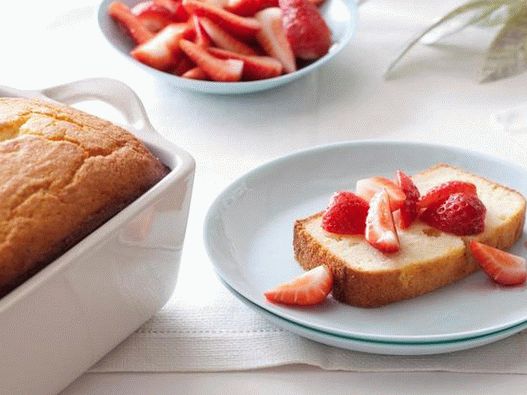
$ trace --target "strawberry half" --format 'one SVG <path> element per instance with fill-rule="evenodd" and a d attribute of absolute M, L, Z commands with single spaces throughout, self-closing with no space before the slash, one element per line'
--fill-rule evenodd
<path fill-rule="evenodd" d="M 131 11 L 141 22 L 148 29 L 153 32 L 157 32 L 159 31 L 171 23 L 177 22 L 172 13 L 166 8 L 151 1 L 145 1 L 139 3 L 132 8 Z"/>
<path fill-rule="evenodd" d="M 175 66 L 180 59 L 179 43 L 189 31 L 189 26 L 185 23 L 175 23 L 167 26 L 148 41 L 138 46 L 131 51 L 131 55 L 136 59 L 141 62 L 159 70 L 167 70 Z"/>
<path fill-rule="evenodd" d="M 210 46 L 211 42 L 210 38 L 205 31 L 200 23 L 200 18 L 195 15 L 194 15 L 190 18 L 192 18 L 192 23 L 195 33 L 195 43 L 200 46 L 204 48 L 208 48 Z"/>
<path fill-rule="evenodd" d="M 366 220 L 365 239 L 375 248 L 386 253 L 396 252 L 400 250 L 400 245 L 391 210 L 389 196 L 386 190 L 384 189 L 374 195 L 370 202 L 370 206 Z"/>
<path fill-rule="evenodd" d="M 316 6 L 308 0 L 279 0 L 279 4 L 280 8 L 283 12 L 283 25 L 288 39 L 296 57 L 307 60 L 317 59 L 328 53 L 331 43 L 331 33 L 327 25 Z"/>
<path fill-rule="evenodd" d="M 251 47 L 244 43 L 238 40 L 228 33 L 215 23 L 207 18 L 199 18 L 199 22 L 211 40 L 215 43 L 217 47 L 241 54 L 246 55 L 256 55 L 256 53 Z"/>
<path fill-rule="evenodd" d="M 408 228 L 418 216 L 417 202 L 420 196 L 419 190 L 417 188 L 410 177 L 400 170 L 398 170 L 396 174 L 397 182 L 398 185 L 404 193 L 406 197 L 400 210 L 400 220 L 399 222 L 402 229 Z"/>
<path fill-rule="evenodd" d="M 199 80 L 207 80 L 208 76 L 202 69 L 198 67 L 194 67 L 181 75 L 182 78 L 192 79 Z"/>
<path fill-rule="evenodd" d="M 154 34 L 144 26 L 141 22 L 130 10 L 124 3 L 116 1 L 111 3 L 108 8 L 108 12 L 109 16 L 119 23 L 136 44 L 141 44 L 152 38 Z"/>
<path fill-rule="evenodd" d="M 296 71 L 296 62 L 293 52 L 282 25 L 282 11 L 276 7 L 270 7 L 259 12 L 254 16 L 261 24 L 261 29 L 256 36 L 257 40 L 264 50 L 268 54 L 281 62 L 286 73 L 290 73 Z"/>
<path fill-rule="evenodd" d="M 472 240 L 470 243 L 470 249 L 473 256 L 487 275 L 497 283 L 504 285 L 516 285 L 525 283 L 527 276 L 526 260 L 523 258 Z"/>
<path fill-rule="evenodd" d="M 266 8 L 271 7 L 278 7 L 278 0 L 228 0 L 226 9 L 233 13 L 243 16 L 252 16 L 257 12 Z"/>
<path fill-rule="evenodd" d="M 213 55 L 221 59 L 235 59 L 243 61 L 244 63 L 242 79 L 247 80 L 255 80 L 271 78 L 281 75 L 283 67 L 279 61 L 271 57 L 263 56 L 250 56 L 242 55 L 229 51 L 217 48 L 209 48 L 208 51 Z"/>
<path fill-rule="evenodd" d="M 420 216 L 421 220 L 430 225 L 440 230 L 460 236 L 471 235 L 481 233 L 484 229 L 484 224 L 486 212 L 486 208 L 479 198 L 475 194 L 469 193 L 454 193 L 442 202 L 429 206 Z"/>
<path fill-rule="evenodd" d="M 189 16 L 182 4 L 182 0 L 153 0 L 154 3 L 167 9 L 171 12 L 176 21 L 180 22 L 184 22 L 188 20 Z"/>
<path fill-rule="evenodd" d="M 215 22 L 222 28 L 239 37 L 249 39 L 254 37 L 261 27 L 260 23 L 254 18 L 243 17 L 232 13 L 214 5 L 213 5 L 196 0 L 183 0 L 183 5 L 188 13 L 208 18 Z"/>
<path fill-rule="evenodd" d="M 265 297 L 271 302 L 284 304 L 305 306 L 318 304 L 324 301 L 330 292 L 333 286 L 333 277 L 332 273 L 324 264 L 308 271 L 289 282 L 282 284 L 275 288 L 264 293 Z"/>
<path fill-rule="evenodd" d="M 342 191 L 337 193 L 332 197 L 328 207 L 324 213 L 322 220 L 322 228 L 328 232 L 340 234 L 364 234 L 366 225 L 366 218 L 368 214 L 369 205 L 365 200 L 351 192 Z"/>
<path fill-rule="evenodd" d="M 207 50 L 187 40 L 181 40 L 179 44 L 181 48 L 189 58 L 207 74 L 213 81 L 229 82 L 238 81 L 241 79 L 243 68 L 243 61 L 231 59 L 226 60 L 218 59 L 207 52 Z"/>
<path fill-rule="evenodd" d="M 448 198 L 451 194 L 458 193 L 463 193 L 468 194 L 477 195 L 477 190 L 475 185 L 471 183 L 467 182 L 459 181 L 449 181 L 432 188 L 428 191 L 422 196 L 420 198 L 417 203 L 417 206 L 422 209 L 442 202 Z"/>
<path fill-rule="evenodd" d="M 369 202 L 375 194 L 384 189 L 388 194 L 390 203 L 390 207 L 392 211 L 398 210 L 403 206 L 406 196 L 402 189 L 399 186 L 389 179 L 384 177 L 378 176 L 359 180 L 356 184 L 356 194 Z"/>

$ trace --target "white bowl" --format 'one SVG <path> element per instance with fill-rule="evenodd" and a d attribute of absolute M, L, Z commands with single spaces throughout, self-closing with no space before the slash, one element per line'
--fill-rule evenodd
<path fill-rule="evenodd" d="M 95 99 L 101 100 L 120 110 L 129 124 L 125 127 L 144 142 L 171 170 L 167 176 L 143 195 L 59 258 L 0 300 L 0 337 L 2 344 L 2 360 L 0 372 L 0 392 L 14 394 L 44 394 L 57 393 L 128 336 L 165 304 L 175 287 L 186 226 L 194 172 L 194 161 L 188 154 L 158 134 L 151 126 L 141 103 L 133 91 L 119 81 L 94 78 L 38 91 L 21 91 L 0 86 L 0 96 L 43 98 L 69 104 L 78 100 Z"/>
<path fill-rule="evenodd" d="M 240 94 L 260 91 L 270 89 L 287 83 L 306 75 L 324 64 L 340 52 L 349 42 L 355 31 L 357 20 L 357 7 L 354 0 L 326 0 L 320 8 L 322 14 L 332 33 L 333 44 L 328 54 L 307 66 L 300 69 L 295 72 L 277 77 L 258 81 L 236 82 L 223 83 L 219 82 L 194 80 L 182 78 L 169 73 L 160 71 L 145 65 L 137 61 L 128 54 L 134 46 L 131 41 L 112 18 L 108 16 L 107 10 L 108 6 L 113 0 L 103 0 L 99 7 L 98 20 L 99 26 L 104 36 L 118 51 L 144 70 L 176 87 L 212 94 Z M 136 4 L 141 0 L 121 0 L 130 7 Z"/>

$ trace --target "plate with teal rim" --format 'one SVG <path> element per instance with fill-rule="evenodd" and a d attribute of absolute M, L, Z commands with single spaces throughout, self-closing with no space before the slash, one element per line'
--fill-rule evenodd
<path fill-rule="evenodd" d="M 263 292 L 300 274 L 302 270 L 294 258 L 292 246 L 293 223 L 296 219 L 305 217 L 324 208 L 333 191 L 352 189 L 358 179 L 375 175 L 393 176 L 398 168 L 414 174 L 440 162 L 444 162 L 496 181 L 527 195 L 527 170 L 519 166 L 485 154 L 454 147 L 418 143 L 385 141 L 357 141 L 317 147 L 284 156 L 260 166 L 236 180 L 219 195 L 209 209 L 204 226 L 204 243 L 215 270 L 224 281 L 237 292 L 253 303 L 275 315 L 305 327 L 331 334 L 360 340 L 396 343 L 424 343 L 470 339 L 508 329 L 527 321 L 527 286 L 505 287 L 494 284 L 480 271 L 460 281 L 419 297 L 378 308 L 368 309 L 350 306 L 339 302 L 330 297 L 323 304 L 309 308 L 292 307 L 270 303 L 264 298 Z M 521 239 L 512 249 L 513 253 L 525 255 L 525 228 Z"/>

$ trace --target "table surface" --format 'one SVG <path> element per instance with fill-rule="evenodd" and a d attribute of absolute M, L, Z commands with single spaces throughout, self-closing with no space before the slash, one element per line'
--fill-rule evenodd
<path fill-rule="evenodd" d="M 371 0 L 361 7 L 358 32 L 352 42 L 336 59 L 321 70 L 287 86 L 266 92 L 236 97 L 210 96 L 177 90 L 154 79 L 114 51 L 101 37 L 95 22 L 96 0 L 53 0 L 42 2 L 13 2 L 8 12 L 0 13 L 0 31 L 5 38 L 1 66 L 2 84 L 30 89 L 88 77 L 103 76 L 121 79 L 133 87 L 143 100 L 155 126 L 194 156 L 198 165 L 191 213 L 180 277 L 190 275 L 192 258 L 203 255 L 201 240 L 201 226 L 205 207 L 201 196 L 209 191 L 219 190 L 236 177 L 264 161 L 303 148 L 326 143 L 356 139 L 407 139 L 455 144 L 458 132 L 484 136 L 494 126 L 491 115 L 520 104 L 525 100 L 526 75 L 492 84 L 479 85 L 477 72 L 490 37 L 489 32 L 478 29 L 471 29 L 438 45 L 418 48 L 398 67 L 395 80 L 384 81 L 382 71 L 405 41 L 422 28 L 460 2 L 456 0 L 410 2 L 401 0 Z M 312 393 L 341 392 L 422 393 L 425 388 L 427 393 L 521 393 L 527 384 L 527 377 L 520 375 L 438 373 L 366 373 L 328 372 L 308 366 L 288 366 L 255 371 L 220 373 L 86 373 L 66 389 L 63 394 L 116 393 L 136 394 L 151 393 Z M 474 148 L 504 156 L 498 141 L 477 144 L 475 137 Z M 190 291 L 178 285 L 177 293 Z"/>

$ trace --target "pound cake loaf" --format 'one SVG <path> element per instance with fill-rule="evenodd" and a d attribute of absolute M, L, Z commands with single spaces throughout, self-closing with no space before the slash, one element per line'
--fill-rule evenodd
<path fill-rule="evenodd" d="M 59 256 L 151 187 L 167 174 L 168 170 L 140 141 L 123 129 L 111 123 L 72 108 L 43 101 L 13 98 L 0 98 L 0 294 L 4 294 Z"/>
<path fill-rule="evenodd" d="M 477 188 L 478 196 L 486 207 L 485 226 L 483 232 L 474 236 L 457 236 L 437 229 L 417 220 L 408 228 L 398 230 L 400 246 L 399 252 L 386 254 L 373 247 L 360 235 L 344 235 L 327 232 L 322 227 L 322 212 L 295 222 L 293 244 L 296 259 L 304 269 L 308 270 L 322 264 L 327 265 L 333 273 L 334 283 L 332 292 L 334 297 L 342 302 L 361 307 L 375 307 L 418 296 L 461 279 L 478 269 L 478 265 L 471 256 L 467 244 L 473 239 L 493 247 L 504 249 L 511 247 L 522 235 L 526 204 L 524 197 L 519 193 L 496 183 L 445 164 L 440 164 L 411 177 L 422 195 L 433 187 L 444 182 L 456 180 L 473 183 Z"/>

